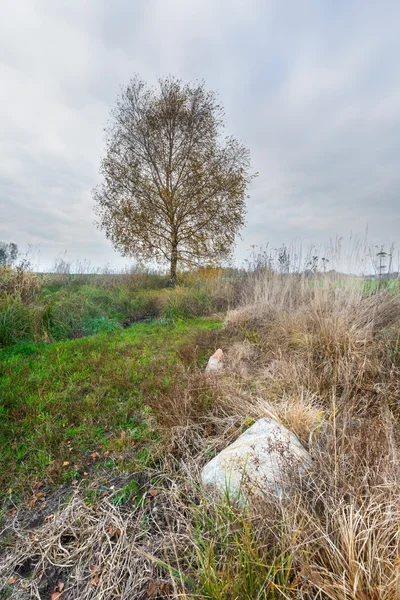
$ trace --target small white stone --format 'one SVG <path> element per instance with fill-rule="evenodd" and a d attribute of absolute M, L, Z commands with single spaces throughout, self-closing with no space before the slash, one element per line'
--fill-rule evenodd
<path fill-rule="evenodd" d="M 210 357 L 206 367 L 206 372 L 213 371 L 218 371 L 222 370 L 223 366 L 223 353 L 222 349 L 219 349 Z"/>

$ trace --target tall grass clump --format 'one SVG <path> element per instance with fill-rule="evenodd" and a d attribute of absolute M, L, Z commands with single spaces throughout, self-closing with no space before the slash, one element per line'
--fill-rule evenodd
<path fill-rule="evenodd" d="M 166 290 L 162 296 L 161 315 L 167 322 L 174 322 L 195 316 L 208 315 L 215 311 L 212 294 L 206 287 L 177 287 L 172 290 Z"/>
<path fill-rule="evenodd" d="M 0 265 L 0 298 L 6 296 L 10 296 L 18 298 L 25 302 L 33 300 L 38 294 L 40 287 L 40 280 L 35 274 L 28 271 L 24 265 L 18 266 L 16 268 L 6 265 Z"/>
<path fill-rule="evenodd" d="M 38 277 L 25 269 L 24 265 L 14 268 L 6 265 L 0 267 L 0 347 L 10 345 L 18 342 L 35 338 L 38 333 L 38 325 L 37 318 L 38 310 L 34 303 L 38 296 L 40 288 L 40 283 Z"/>
<path fill-rule="evenodd" d="M 270 520 L 271 527 L 280 527 L 285 551 L 292 557 L 297 592 L 286 596 L 338 600 L 400 599 L 399 559 L 400 555 L 400 472 L 399 451 L 400 429 L 400 296 L 387 286 L 366 291 L 363 278 L 332 273 L 283 273 L 271 268 L 261 268 L 249 274 L 247 287 L 243 290 L 242 306 L 228 313 L 225 324 L 225 333 L 232 342 L 226 357 L 227 369 L 220 400 L 225 412 L 255 418 L 273 414 L 296 433 L 311 453 L 314 467 L 306 486 L 294 491 L 290 502 L 279 507 L 279 515 Z M 288 531 L 293 532 L 296 543 L 283 535 Z"/>
<path fill-rule="evenodd" d="M 20 298 L 14 298 L 7 295 L 0 298 L 0 347 L 9 345 L 34 338 L 36 332 L 35 329 L 36 316 L 35 312 L 25 305 Z"/>

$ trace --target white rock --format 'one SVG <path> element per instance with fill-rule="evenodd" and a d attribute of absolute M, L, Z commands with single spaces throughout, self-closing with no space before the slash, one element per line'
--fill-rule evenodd
<path fill-rule="evenodd" d="M 287 497 L 290 492 L 292 475 L 304 474 L 311 465 L 311 459 L 309 454 L 293 433 L 272 418 L 262 418 L 253 425 L 234 442 L 212 459 L 203 469 L 201 475 L 202 484 L 219 495 L 227 495 L 238 500 L 242 504 L 253 496 L 261 497 L 268 493 L 279 498 Z"/>
<path fill-rule="evenodd" d="M 223 366 L 223 353 L 222 349 L 217 349 L 217 351 L 210 357 L 206 367 L 206 372 L 214 371 L 218 371 L 222 370 Z"/>

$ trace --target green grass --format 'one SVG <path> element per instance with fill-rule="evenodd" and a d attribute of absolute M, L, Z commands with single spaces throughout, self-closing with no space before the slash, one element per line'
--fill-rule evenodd
<path fill-rule="evenodd" d="M 375 279 L 368 279 L 364 281 L 363 286 L 363 290 L 367 295 L 371 295 L 380 291 L 384 290 L 388 290 L 394 294 L 399 295 L 400 293 L 400 278 L 377 278 Z"/>
<path fill-rule="evenodd" d="M 216 309 L 220 310 L 221 306 L 215 306 L 212 289 L 206 285 L 187 287 L 178 287 L 174 289 L 134 290 L 125 285 L 108 288 L 87 284 L 56 287 L 45 285 L 26 300 L 17 293 L 12 295 L 0 294 L 0 348 L 31 341 L 59 341 L 92 335 L 103 331 L 110 332 L 136 322 L 162 318 L 165 323 L 175 323 L 190 318 L 212 314 Z"/>
<path fill-rule="evenodd" d="M 258 515 L 249 511 L 242 511 L 230 502 L 228 497 L 217 502 L 207 496 L 204 492 L 199 489 L 195 501 L 189 501 L 186 511 L 190 518 L 190 543 L 174 565 L 168 564 L 161 560 L 152 560 L 172 575 L 178 587 L 186 589 L 188 593 L 181 597 L 208 600 L 278 600 L 295 597 L 295 568 L 291 554 L 284 547 L 284 541 L 280 531 L 274 531 L 269 524 L 268 508 L 264 514 Z"/>
<path fill-rule="evenodd" d="M 195 512 L 193 539 L 195 557 L 190 567 L 192 572 L 196 573 L 197 586 L 200 598 L 214 600 L 229 600 L 236 598 L 243 600 L 276 600 L 290 596 L 294 572 L 292 557 L 278 546 L 277 540 L 267 529 L 263 529 L 262 519 L 257 522 L 244 512 L 233 510 L 228 500 L 208 507 L 196 507 Z"/>
<path fill-rule="evenodd" d="M 149 407 L 157 404 L 157 399 L 169 394 L 182 380 L 183 366 L 179 356 L 180 347 L 189 342 L 196 332 L 219 328 L 220 321 L 199 318 L 166 325 L 158 322 L 136 324 L 124 331 L 106 331 L 90 337 L 53 343 L 25 343 L 0 350 L 0 494 L 23 494 L 34 479 L 55 484 L 79 480 L 86 472 L 101 465 L 115 465 L 119 470 L 132 471 L 150 465 L 158 445 L 157 416 Z"/>

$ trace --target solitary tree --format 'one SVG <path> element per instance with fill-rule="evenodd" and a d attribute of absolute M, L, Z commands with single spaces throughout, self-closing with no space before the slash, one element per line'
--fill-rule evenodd
<path fill-rule="evenodd" d="M 106 153 L 101 165 L 102 184 L 93 191 L 100 226 L 116 248 L 126 256 L 135 256 L 142 260 L 152 260 L 169 263 L 171 283 L 176 282 L 178 264 L 195 265 L 220 261 L 229 257 L 237 233 L 244 223 L 246 190 L 251 180 L 249 150 L 233 137 L 222 138 L 221 131 L 224 125 L 224 113 L 213 92 L 206 91 L 203 83 L 191 85 L 172 78 L 160 79 L 156 89 L 150 88 L 136 77 L 123 90 L 111 112 L 111 119 L 106 131 Z"/>

